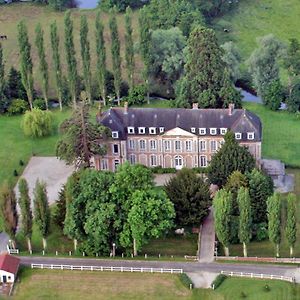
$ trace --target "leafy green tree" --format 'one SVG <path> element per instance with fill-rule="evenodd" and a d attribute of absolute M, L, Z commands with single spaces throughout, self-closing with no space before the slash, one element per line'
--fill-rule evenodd
<path fill-rule="evenodd" d="M 65 33 L 65 48 L 67 65 L 69 89 L 71 94 L 72 99 L 74 108 L 76 108 L 77 104 L 77 80 L 78 82 L 77 64 L 75 54 L 75 50 L 73 38 L 73 22 L 71 19 L 71 14 L 69 10 L 65 13 L 64 19 Z"/>
<path fill-rule="evenodd" d="M 223 50 L 218 44 L 216 36 L 212 29 L 201 27 L 196 27 L 191 33 L 188 40 L 186 54 L 186 62 L 184 68 L 184 75 L 181 79 L 177 91 L 175 105 L 179 107 L 191 107 L 192 103 L 198 102 L 200 107 L 204 108 L 211 107 L 215 108 L 228 106 L 228 98 L 236 102 L 237 106 L 240 106 L 240 98 L 235 99 L 231 96 L 233 92 L 232 87 L 233 83 L 227 78 L 224 78 L 224 74 L 228 76 L 225 71 L 226 65 L 222 58 L 223 56 Z M 230 91 L 230 97 L 228 94 Z"/>
<path fill-rule="evenodd" d="M 251 237 L 252 217 L 251 208 L 251 202 L 249 192 L 247 188 L 241 187 L 238 192 L 237 199 L 238 204 L 239 208 L 239 239 L 242 244 L 243 242 L 243 251 L 244 257 L 247 257 L 247 245 L 250 241 Z"/>
<path fill-rule="evenodd" d="M 129 6 L 128 8 L 127 6 L 125 17 L 125 26 L 126 30 L 125 37 L 125 58 L 128 77 L 130 90 L 133 89 L 134 85 L 134 71 L 135 67 L 134 52 L 134 47 L 132 33 L 133 32 L 132 27 L 132 11 Z"/>
<path fill-rule="evenodd" d="M 25 135 L 28 136 L 36 138 L 41 137 L 47 136 L 51 134 L 53 130 L 53 116 L 52 112 L 48 111 L 44 111 L 37 108 L 34 108 L 30 111 L 26 111 L 24 117 L 22 121 L 22 127 Z"/>
<path fill-rule="evenodd" d="M 43 249 L 46 250 L 47 246 L 47 241 L 46 239 L 49 234 L 50 228 L 50 210 L 48 202 L 47 192 L 46 188 L 46 184 L 37 180 L 36 183 L 34 190 L 34 219 L 40 233 L 41 233 L 43 242 Z"/>
<path fill-rule="evenodd" d="M 91 72 L 90 65 L 91 61 L 90 52 L 90 44 L 88 38 L 88 27 L 87 18 L 85 15 L 81 16 L 80 31 L 80 35 L 81 55 L 83 67 L 83 77 L 85 86 L 85 90 L 87 95 L 88 102 L 91 102 Z"/>
<path fill-rule="evenodd" d="M 225 256 L 229 256 L 230 231 L 231 214 L 232 206 L 232 197 L 231 193 L 221 188 L 216 194 L 213 200 L 213 205 L 215 225 L 215 229 L 218 239 L 224 247 Z"/>
<path fill-rule="evenodd" d="M 96 18 L 95 26 L 96 28 L 96 41 L 97 63 L 97 72 L 96 70 L 100 93 L 101 97 L 104 103 L 104 106 L 106 106 L 106 57 L 106 53 L 104 37 L 103 32 L 104 32 L 104 28 L 100 18 L 101 17 L 100 12 L 98 12 Z"/>
<path fill-rule="evenodd" d="M 114 8 L 121 12 L 125 11 L 125 10 L 128 6 L 133 8 L 137 8 L 147 4 L 148 0 L 101 0 L 99 3 L 100 8 L 106 11 L 108 11 L 113 8 Z"/>
<path fill-rule="evenodd" d="M 48 2 L 49 6 L 55 10 L 59 11 L 63 11 L 66 7 L 71 1 L 72 0 L 48 0 Z"/>
<path fill-rule="evenodd" d="M 289 96 L 286 100 L 287 107 L 288 111 L 294 113 L 300 110 L 300 80 L 299 78 L 295 78 L 292 84 L 292 86 L 291 91 Z"/>
<path fill-rule="evenodd" d="M 42 28 L 40 23 L 39 22 L 35 29 L 36 35 L 35 44 L 37 48 L 38 52 L 39 62 L 39 69 L 41 77 L 42 85 L 42 91 L 46 106 L 46 109 L 48 109 L 48 97 L 49 83 L 48 64 L 46 60 L 45 50 L 44 45 L 44 32 Z"/>
<path fill-rule="evenodd" d="M 27 96 L 29 104 L 31 110 L 33 107 L 33 103 L 34 85 L 32 69 L 33 69 L 33 65 L 31 57 L 31 46 L 29 42 L 27 28 L 23 20 L 18 25 L 18 40 L 20 52 L 20 59 L 21 73 L 22 83 L 26 91 Z"/>
<path fill-rule="evenodd" d="M 111 13 L 109 23 L 110 30 L 111 36 L 111 49 L 112 61 L 114 80 L 114 84 L 116 96 L 117 97 L 118 105 L 120 105 L 121 81 L 122 83 L 121 70 L 121 64 L 120 47 L 120 43 L 117 23 L 115 10 L 114 9 Z"/>
<path fill-rule="evenodd" d="M 66 194 L 65 189 L 66 191 L 66 185 L 63 185 L 60 191 L 59 192 L 58 198 L 55 203 L 56 204 L 53 216 L 53 220 L 55 224 L 56 224 L 61 228 L 63 229 L 64 225 L 64 221 L 66 216 Z"/>
<path fill-rule="evenodd" d="M 151 238 L 158 238 L 169 229 L 173 226 L 172 220 L 175 214 L 173 204 L 167 197 L 166 192 L 149 189 L 147 190 L 136 190 L 131 197 L 131 206 L 128 213 L 128 218 L 120 237 L 120 242 L 123 247 L 128 247 L 133 244 L 133 253 L 135 257 L 138 252 L 147 241 Z"/>
<path fill-rule="evenodd" d="M 222 59 L 226 64 L 229 71 L 230 77 L 233 82 L 236 82 L 237 79 L 241 77 L 240 65 L 241 63 L 241 56 L 239 50 L 236 46 L 232 41 L 223 44 L 221 47 L 224 50 Z"/>
<path fill-rule="evenodd" d="M 178 172 L 177 176 L 172 177 L 169 181 L 165 186 L 166 193 L 170 199 L 174 204 L 176 215 L 175 221 L 176 225 L 181 226 L 196 226 L 200 225 L 208 214 L 211 203 L 209 188 L 208 184 L 192 170 L 184 168 Z"/>
<path fill-rule="evenodd" d="M 56 83 L 57 95 L 59 103 L 60 109 L 62 112 L 63 88 L 63 83 L 62 74 L 61 63 L 59 47 L 59 36 L 57 30 L 57 26 L 56 22 L 55 22 L 50 25 L 51 40 L 52 54 L 52 58 L 54 67 Z"/>
<path fill-rule="evenodd" d="M 284 95 L 283 88 L 279 80 L 275 80 L 268 85 L 265 92 L 264 99 L 265 105 L 268 107 L 272 110 L 277 110 L 280 108 L 281 104 L 281 103 L 284 99 Z"/>
<path fill-rule="evenodd" d="M 290 249 L 290 257 L 293 257 L 294 253 L 294 246 L 296 242 L 297 235 L 296 208 L 296 195 L 294 194 L 289 194 L 287 198 L 287 208 L 286 223 L 285 230 L 286 236 Z"/>
<path fill-rule="evenodd" d="M 56 148 L 56 156 L 64 160 L 69 164 L 74 164 L 78 168 L 89 168 L 91 158 L 95 155 L 104 155 L 106 152 L 106 147 L 100 144 L 100 139 L 107 139 L 111 134 L 108 128 L 91 122 L 89 118 L 89 107 L 83 103 L 79 105 L 71 117 L 63 122 L 60 127 L 60 130 L 63 135 L 61 139 L 58 142 Z"/>
<path fill-rule="evenodd" d="M 4 97 L 5 84 L 5 78 L 4 63 L 3 52 L 2 45 L 0 42 L 0 102 L 2 102 Z"/>
<path fill-rule="evenodd" d="M 28 185 L 26 179 L 22 178 L 19 181 L 18 187 L 20 195 L 18 202 L 21 212 L 21 223 L 23 233 L 27 240 L 28 250 L 31 254 L 32 250 L 31 240 L 32 232 L 32 219 L 33 219 L 31 207 L 31 200 L 29 196 L 29 192 Z"/>
<path fill-rule="evenodd" d="M 275 245 L 276 253 L 276 257 L 279 257 L 279 247 L 281 240 L 281 200 L 280 195 L 279 193 L 275 193 L 267 199 L 267 205 L 268 227 L 269 238 L 270 242 L 271 242 Z"/>
<path fill-rule="evenodd" d="M 141 85 L 137 85 L 133 87 L 133 88 L 129 90 L 129 94 L 126 98 L 127 102 L 128 100 L 128 105 L 140 105 L 146 102 L 146 101 L 145 97 L 147 92 L 147 88 L 143 84 Z"/>
<path fill-rule="evenodd" d="M 255 166 L 255 159 L 246 147 L 240 146 L 236 140 L 233 132 L 230 131 L 226 133 L 224 138 L 225 142 L 216 154 L 212 158 L 209 166 L 207 175 L 210 182 L 219 186 L 223 186 L 226 182 L 229 176 L 235 171 L 239 171 L 242 173 L 250 172 Z"/>
<path fill-rule="evenodd" d="M 251 204 L 252 218 L 254 224 L 262 223 L 267 221 L 267 213 L 266 215 L 267 207 L 267 201 L 268 197 L 272 195 L 274 190 L 273 183 L 271 177 L 256 169 L 253 169 L 247 176 L 249 187 L 249 191 L 251 200 Z"/>

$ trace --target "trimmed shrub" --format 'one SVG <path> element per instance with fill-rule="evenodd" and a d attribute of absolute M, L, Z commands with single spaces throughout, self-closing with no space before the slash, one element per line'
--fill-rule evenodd
<path fill-rule="evenodd" d="M 162 166 L 158 166 L 151 168 L 151 169 L 154 174 L 162 174 L 175 173 L 178 171 L 174 168 L 162 168 Z"/>
<path fill-rule="evenodd" d="M 188 288 L 189 290 L 191 285 L 193 289 L 193 283 L 189 276 L 185 273 L 183 273 L 179 275 L 180 280 L 184 286 Z"/>
<path fill-rule="evenodd" d="M 206 167 L 194 167 L 193 169 L 196 173 L 205 174 L 208 172 L 208 168 Z"/>
<path fill-rule="evenodd" d="M 7 111 L 9 115 L 16 115 L 25 113 L 29 108 L 28 102 L 24 100 L 20 99 L 13 99 Z"/>
<path fill-rule="evenodd" d="M 20 166 L 24 166 L 24 164 L 23 160 L 20 160 L 19 163 Z"/>
<path fill-rule="evenodd" d="M 16 178 L 18 175 L 18 173 L 16 169 L 13 171 L 13 174 Z"/>
<path fill-rule="evenodd" d="M 224 281 L 227 277 L 227 276 L 223 274 L 219 274 L 212 283 L 211 286 L 213 289 L 217 289 Z"/>

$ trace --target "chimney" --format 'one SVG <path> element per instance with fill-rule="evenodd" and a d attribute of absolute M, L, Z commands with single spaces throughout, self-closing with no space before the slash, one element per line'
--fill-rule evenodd
<path fill-rule="evenodd" d="M 198 103 L 193 103 L 192 105 L 192 109 L 198 109 Z"/>
<path fill-rule="evenodd" d="M 234 103 L 230 103 L 228 108 L 229 114 L 230 117 L 233 113 L 234 111 Z"/>
<path fill-rule="evenodd" d="M 128 114 L 128 102 L 126 102 L 128 101 L 124 102 L 124 114 Z"/>

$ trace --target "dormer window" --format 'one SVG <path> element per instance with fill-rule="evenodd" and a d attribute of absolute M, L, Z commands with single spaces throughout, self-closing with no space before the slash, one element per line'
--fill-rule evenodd
<path fill-rule="evenodd" d="M 235 139 L 237 140 L 241 140 L 242 136 L 242 134 L 240 133 L 235 133 Z"/>
<path fill-rule="evenodd" d="M 206 128 L 199 128 L 199 134 L 202 135 L 206 135 Z"/>
<path fill-rule="evenodd" d="M 149 134 L 156 134 L 156 128 L 154 127 L 150 127 L 149 130 Z"/>
<path fill-rule="evenodd" d="M 159 129 L 160 133 L 163 133 L 164 131 L 164 127 L 160 127 Z"/>
<path fill-rule="evenodd" d="M 128 134 L 134 134 L 135 132 L 135 131 L 134 127 L 128 127 L 127 130 Z"/>
<path fill-rule="evenodd" d="M 192 133 L 195 133 L 196 132 L 196 128 L 192 127 L 191 130 Z"/>
<path fill-rule="evenodd" d="M 227 128 L 220 128 L 220 131 L 221 135 L 225 135 L 227 132 Z"/>
<path fill-rule="evenodd" d="M 139 127 L 138 129 L 138 133 L 141 134 L 145 134 L 145 127 Z"/>
<path fill-rule="evenodd" d="M 217 129 L 215 128 L 210 128 L 210 134 L 212 135 L 216 135 L 217 133 Z"/>
<path fill-rule="evenodd" d="M 252 133 L 247 133 L 247 139 L 250 140 L 254 140 L 254 132 L 250 132 Z"/>
<path fill-rule="evenodd" d="M 118 131 L 112 131 L 112 138 L 114 139 L 118 139 L 119 135 L 118 136 Z"/>

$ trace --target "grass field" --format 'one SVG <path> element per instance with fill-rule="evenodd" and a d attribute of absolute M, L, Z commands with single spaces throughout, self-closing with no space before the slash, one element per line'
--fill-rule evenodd
<path fill-rule="evenodd" d="M 59 29 L 60 37 L 61 60 L 63 64 L 63 69 L 66 70 L 66 63 L 64 47 L 64 28 L 63 21 L 64 13 L 60 12 L 53 12 L 50 8 L 29 3 L 12 3 L 14 4 L 0 6 L 0 34 L 8 35 L 8 39 L 2 42 L 7 71 L 11 65 L 19 68 L 19 51 L 17 37 L 17 23 L 24 19 L 27 25 L 32 46 L 32 55 L 34 66 L 34 72 L 35 84 L 38 89 L 39 86 L 38 77 L 37 51 L 34 43 L 35 35 L 35 27 L 40 22 L 45 32 L 45 46 L 47 58 L 49 65 L 49 69 L 52 70 L 52 53 L 50 41 L 50 24 L 56 20 Z M 78 68 L 81 69 L 79 27 L 80 29 L 80 15 L 87 15 L 89 26 L 89 37 L 92 61 L 91 64 L 93 73 L 95 71 L 96 61 L 95 38 L 95 22 L 96 10 L 84 10 L 74 9 L 72 12 L 72 18 L 74 21 L 74 39 L 76 52 L 77 56 Z M 118 15 L 117 20 L 121 44 L 122 70 L 123 79 L 127 78 L 125 67 L 124 55 L 124 33 L 125 29 L 124 22 L 124 15 Z M 105 35 L 108 68 L 111 69 L 110 34 L 108 26 L 108 15 L 103 13 L 101 18 L 105 28 L 104 37 Z M 133 14 L 133 35 L 134 41 L 138 41 L 139 33 L 137 29 L 137 13 Z M 136 55 L 136 77 L 139 77 L 140 71 L 142 67 L 141 62 L 138 55 Z M 54 87 L 54 73 L 50 71 L 50 85 L 52 92 Z"/>
<path fill-rule="evenodd" d="M 171 300 L 175 299 L 190 300 L 202 299 L 209 300 L 233 300 L 241 298 L 241 291 L 247 295 L 247 299 L 267 299 L 278 300 L 285 299 L 287 300 L 294 299 L 299 291 L 299 287 L 286 282 L 234 278 L 226 280 L 216 291 L 200 289 L 195 289 L 191 291 L 184 287 L 176 275 L 135 273 L 126 274 L 122 273 L 100 273 L 69 271 L 40 270 L 22 269 L 20 275 L 20 281 L 16 286 L 12 299 L 16 300 L 29 299 L 107 299 L 116 299 L 137 300 L 141 299 L 150 300 Z M 269 292 L 264 292 L 264 287 L 267 283 L 270 288 Z"/>

